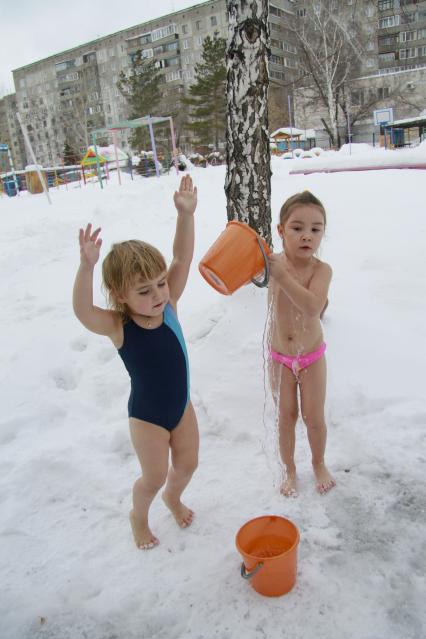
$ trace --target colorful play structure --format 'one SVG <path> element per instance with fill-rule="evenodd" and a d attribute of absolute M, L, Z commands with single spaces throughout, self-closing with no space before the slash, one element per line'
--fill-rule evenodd
<path fill-rule="evenodd" d="M 276 152 L 283 153 L 292 149 L 309 149 L 316 146 L 315 131 L 312 129 L 298 129 L 294 127 L 283 127 L 270 134 L 270 140 L 275 146 Z"/>
<path fill-rule="evenodd" d="M 116 137 L 117 131 L 127 130 L 147 126 L 149 130 L 153 158 L 157 177 L 160 177 L 160 169 L 154 132 L 154 125 L 167 122 L 169 123 L 171 136 L 173 160 L 177 174 L 179 172 L 178 163 L 178 152 L 176 146 L 176 141 L 173 120 L 171 116 L 164 117 L 148 115 L 137 119 L 121 121 L 104 128 L 94 130 L 92 133 L 93 147 L 95 154 L 98 179 L 101 188 L 103 188 L 101 166 L 98 150 L 97 137 L 100 136 L 111 135 L 113 144 L 117 172 L 119 184 L 121 185 L 121 177 L 118 156 L 118 148 L 116 142 Z"/>
<path fill-rule="evenodd" d="M 90 146 L 79 164 L 41 168 L 37 163 L 25 126 L 18 117 L 27 146 L 31 154 L 34 164 L 23 170 L 15 171 L 10 150 L 7 144 L 0 144 L 0 195 L 14 196 L 25 190 L 31 193 L 40 193 L 44 191 L 50 203 L 49 189 L 74 182 L 86 184 L 94 179 L 103 187 L 103 182 L 110 178 L 110 169 L 115 168 L 117 172 L 119 184 L 121 185 L 121 168 L 128 167 L 133 180 L 132 160 L 116 145 L 116 132 L 146 126 L 148 126 L 152 151 L 142 154 L 141 163 L 148 156 L 151 169 L 146 171 L 146 176 L 154 174 L 160 178 L 161 168 L 154 132 L 154 126 L 160 123 L 169 123 L 172 148 L 171 156 L 177 173 L 179 172 L 178 163 L 178 152 L 176 147 L 175 134 L 172 117 L 160 117 L 148 115 L 137 119 L 122 121 L 102 129 L 98 129 L 92 132 L 93 144 Z M 102 146 L 97 143 L 98 138 L 111 135 L 113 143 L 108 146 Z"/>
<path fill-rule="evenodd" d="M 4 143 L 0 143 L 0 171 L 1 175 L 0 186 L 0 193 L 4 192 L 9 196 L 17 195 L 19 191 L 18 179 L 14 167 L 13 160 L 10 149 L 8 144 Z"/>

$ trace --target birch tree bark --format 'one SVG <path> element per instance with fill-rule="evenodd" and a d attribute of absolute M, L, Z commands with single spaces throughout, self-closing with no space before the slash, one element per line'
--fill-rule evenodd
<path fill-rule="evenodd" d="M 236 220 L 249 224 L 271 247 L 271 210 L 270 206 L 271 184 L 270 153 L 268 125 L 268 61 L 269 51 L 268 0 L 227 0 L 229 31 L 226 55 L 227 71 L 227 116 L 226 147 L 227 169 L 225 184 L 228 220 Z"/>

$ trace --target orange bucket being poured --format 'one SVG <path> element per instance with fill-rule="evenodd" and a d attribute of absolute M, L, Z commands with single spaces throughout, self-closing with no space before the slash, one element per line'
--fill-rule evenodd
<path fill-rule="evenodd" d="M 237 221 L 230 221 L 222 233 L 208 251 L 199 264 L 200 273 L 211 286 L 224 295 L 230 295 L 242 286 L 251 282 L 260 287 L 267 286 L 269 278 L 269 270 L 267 257 L 270 253 L 270 249 L 264 240 L 248 225 Z M 261 282 L 253 278 L 264 270 L 264 277 Z"/>
<path fill-rule="evenodd" d="M 289 520 L 279 516 L 261 516 L 250 521 L 241 527 L 236 536 L 236 546 L 243 558 L 241 566 L 241 576 L 245 579 L 249 580 L 253 588 L 259 593 L 266 596 L 280 596 L 289 592 L 295 586 L 297 570 L 297 549 L 300 537 L 297 527 Z"/>

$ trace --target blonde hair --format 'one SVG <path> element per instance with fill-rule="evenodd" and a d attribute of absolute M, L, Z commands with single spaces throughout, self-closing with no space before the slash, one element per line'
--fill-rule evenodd
<path fill-rule="evenodd" d="M 280 223 L 283 227 L 288 220 L 294 208 L 300 205 L 313 205 L 319 208 L 324 218 L 324 226 L 326 226 L 326 211 L 321 201 L 309 191 L 306 190 L 295 194 L 286 200 L 282 206 L 280 212 Z"/>
<path fill-rule="evenodd" d="M 143 280 L 150 280 L 154 279 L 167 269 L 166 261 L 160 251 L 148 243 L 138 240 L 130 240 L 114 244 L 104 260 L 102 266 L 103 285 L 107 296 L 109 306 L 114 310 L 120 313 L 124 319 L 128 319 L 128 311 L 126 305 L 118 301 L 118 297 L 123 296 L 138 276 Z"/>

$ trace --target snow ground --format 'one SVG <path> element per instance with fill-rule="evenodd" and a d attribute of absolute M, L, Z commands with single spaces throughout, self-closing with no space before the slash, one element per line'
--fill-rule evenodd
<path fill-rule="evenodd" d="M 262 449 L 272 419 L 265 406 L 262 342 L 266 313 L 266 292 L 249 285 L 227 299 L 210 288 L 197 272 L 198 261 L 226 224 L 223 167 L 192 170 L 199 189 L 196 253 L 188 287 L 180 303 L 179 314 L 187 340 L 191 367 L 192 395 L 201 431 L 200 467 L 184 496 L 197 515 L 190 529 L 179 531 L 158 498 L 152 508 L 152 527 L 162 544 L 148 553 L 135 550 L 127 521 L 131 487 L 139 469 L 127 431 L 128 376 L 108 340 L 87 332 L 71 314 L 71 289 L 78 262 L 77 229 L 89 220 L 103 227 L 104 255 L 112 242 L 136 236 L 152 242 L 170 259 L 175 220 L 172 195 L 178 181 L 175 175 L 126 182 L 120 189 L 113 178 L 102 192 L 97 185 L 51 191 L 52 207 L 42 195 L 0 199 L 2 380 L 2 416 L 0 422 L 0 568 L 0 639 L 256 639 L 423 639 L 425 623 L 425 446 L 426 402 L 424 388 L 425 255 L 426 221 L 421 170 L 396 170 L 289 176 L 290 163 L 273 160 L 272 205 L 274 222 L 285 197 L 308 188 L 324 201 L 328 214 L 328 227 L 321 258 L 333 265 L 334 275 L 324 327 L 329 375 L 327 409 L 329 432 L 327 457 L 339 486 L 324 498 L 315 493 L 304 426 L 298 425 L 297 458 L 301 484 L 299 499 L 285 501 L 272 485 L 272 474 Z M 235 535 L 241 525 L 257 515 L 272 513 L 290 518 L 300 529 L 298 580 L 290 594 L 273 600 L 259 595 L 240 577 L 240 558 L 235 547 Z M 97 302 L 103 304 L 99 268 L 95 285 Z"/>

